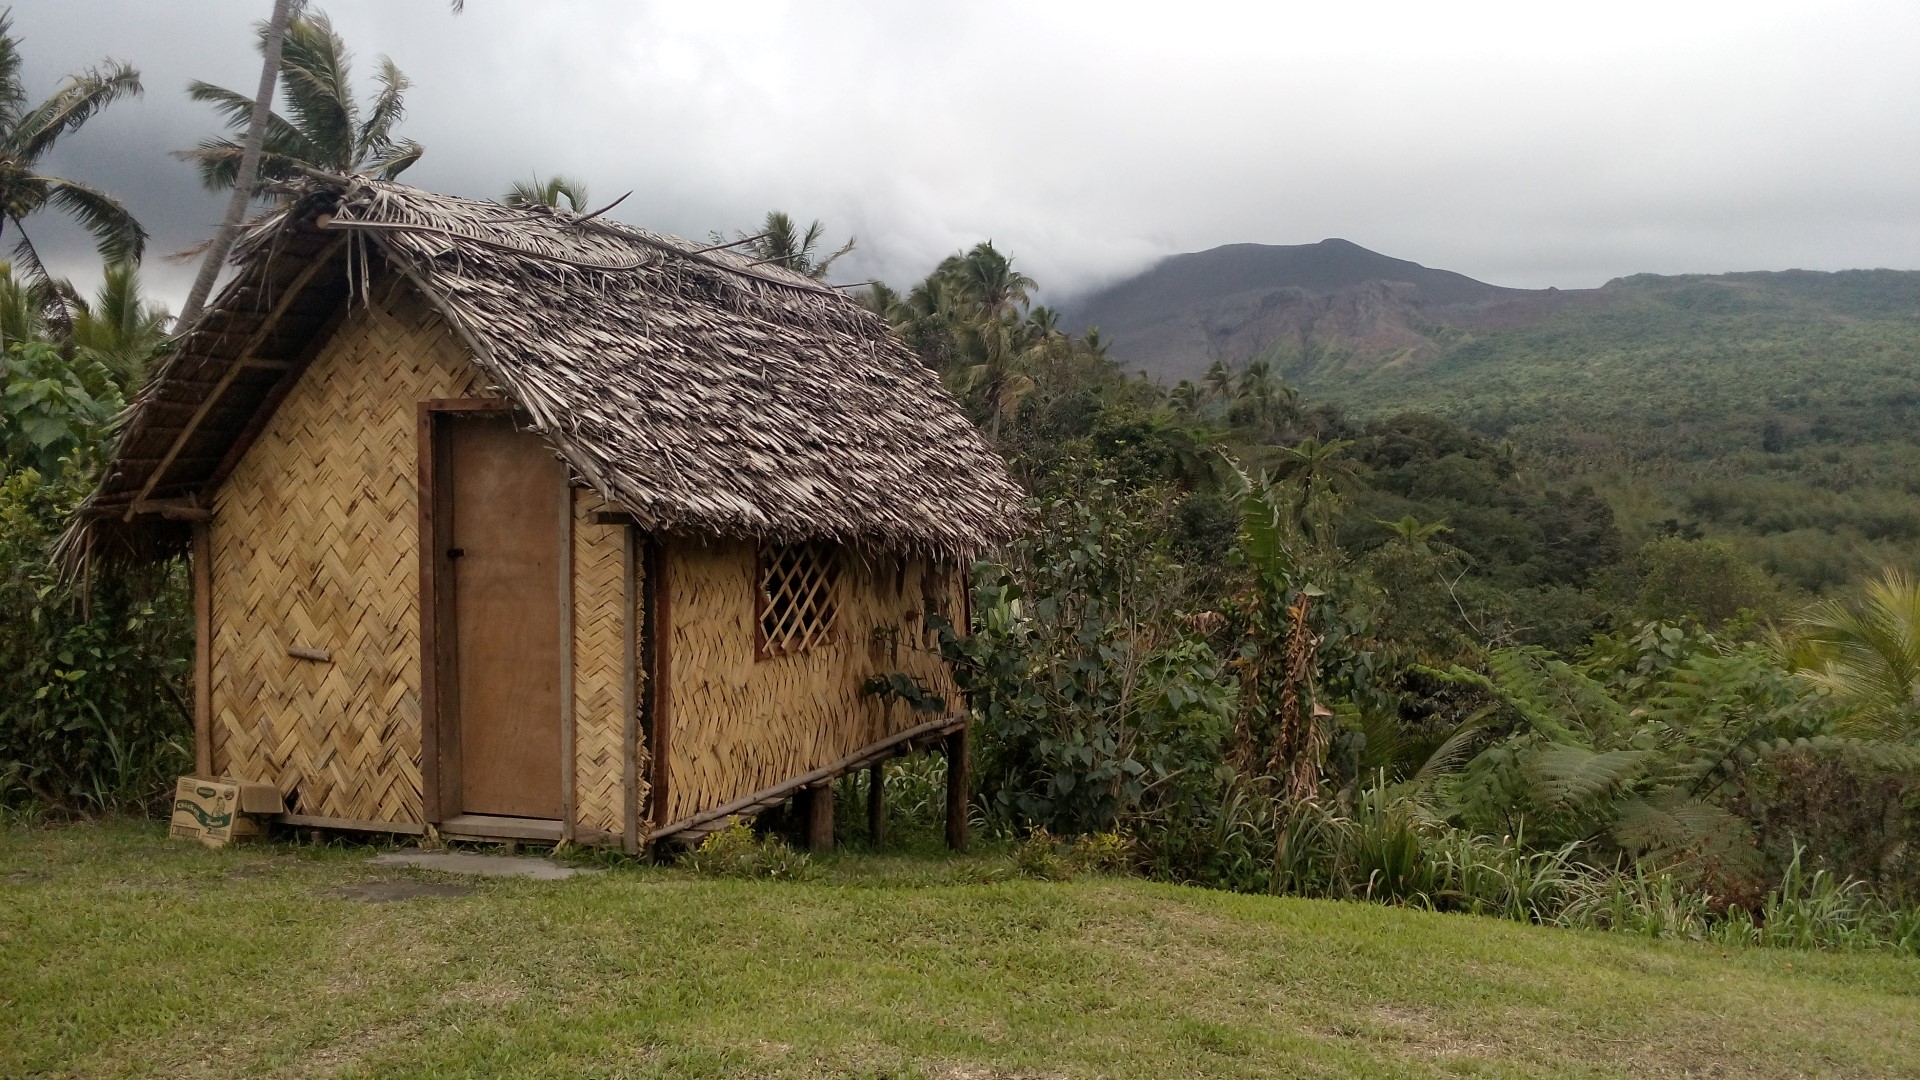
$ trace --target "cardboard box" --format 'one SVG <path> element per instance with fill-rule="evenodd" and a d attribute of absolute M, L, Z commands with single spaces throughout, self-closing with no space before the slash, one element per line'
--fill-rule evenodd
<path fill-rule="evenodd" d="M 285 810 L 282 797 L 276 786 L 229 779 L 214 780 L 183 775 L 177 782 L 170 831 L 172 837 L 197 840 L 210 847 L 220 847 L 234 841 L 265 835 L 267 820 Z"/>

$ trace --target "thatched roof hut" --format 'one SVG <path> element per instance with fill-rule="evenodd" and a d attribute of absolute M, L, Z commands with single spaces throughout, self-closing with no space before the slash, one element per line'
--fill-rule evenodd
<path fill-rule="evenodd" d="M 66 546 L 73 557 L 138 561 L 193 551 L 199 636 L 196 715 L 201 771 L 278 784 L 302 823 L 475 834 L 649 839 L 688 834 L 919 742 L 963 737 L 964 713 L 921 624 L 924 611 L 962 612 L 961 565 L 1015 529 L 1020 491 L 936 378 L 870 311 L 829 286 L 737 253 L 547 208 L 515 209 L 367 179 L 314 177 L 253 228 L 235 253 L 238 272 L 133 402 L 104 480 L 79 509 Z M 861 691 L 875 675 L 905 672 L 950 705 L 931 719 Z M 474 779 L 530 748 L 539 761 L 478 794 Z"/>

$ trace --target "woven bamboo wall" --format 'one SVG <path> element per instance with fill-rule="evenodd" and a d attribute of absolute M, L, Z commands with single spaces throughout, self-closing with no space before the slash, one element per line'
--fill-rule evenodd
<path fill-rule="evenodd" d="M 624 597 L 625 526 L 595 525 L 589 515 L 608 507 L 592 489 L 575 489 L 573 607 L 575 686 L 574 691 L 575 819 L 580 828 L 618 836 L 624 832 L 625 648 Z M 639 806 L 646 806 L 648 774 L 645 743 L 639 740 L 636 768 Z M 644 599 L 644 561 L 636 559 L 635 597 Z M 636 665 L 636 700 L 645 692 L 644 665 Z M 644 624 L 634 612 L 636 630 Z M 636 634 L 636 645 L 645 646 Z"/>
<path fill-rule="evenodd" d="M 212 759 L 217 772 L 298 791 L 290 810 L 298 814 L 388 822 L 422 821 L 417 529 L 416 401 L 484 394 L 460 346 L 436 313 L 406 290 L 391 290 L 371 304 L 356 304 L 215 497 L 212 541 Z M 285 651 L 295 645 L 330 650 L 330 664 L 297 660 Z"/>
<path fill-rule="evenodd" d="M 933 596 L 950 617 L 959 611 L 958 576 L 927 564 L 878 559 L 870 563 L 849 555 L 839 583 L 840 610 L 830 639 L 804 652 L 762 660 L 755 658 L 755 546 L 744 542 L 671 542 L 666 547 L 666 580 L 670 590 L 671 700 L 667 821 L 677 820 L 840 759 L 892 733 L 930 719 L 900 703 L 889 710 L 860 688 L 868 676 L 900 671 L 917 677 L 959 707 L 952 676 L 923 632 L 925 596 Z"/>

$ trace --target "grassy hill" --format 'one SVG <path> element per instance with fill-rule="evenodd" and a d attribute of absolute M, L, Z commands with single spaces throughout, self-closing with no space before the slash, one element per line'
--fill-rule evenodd
<path fill-rule="evenodd" d="M 1062 883 L 1011 879 L 1004 855 L 838 856 L 813 883 L 708 880 L 672 869 L 628 867 L 562 882 L 455 879 L 369 867 L 366 849 L 271 845 L 214 852 L 163 839 L 158 824 L 0 831 L 0 1076 L 927 1077 L 1684 1077 L 1916 1077 L 1911 1033 L 1920 1028 L 1920 959 L 1718 948 L 1342 903 L 1244 896 L 1105 877 Z M 366 903 L 367 885 L 399 876 L 465 893 Z"/>
<path fill-rule="evenodd" d="M 1178 257 L 1071 310 L 1079 320 L 1102 314 L 1117 297 L 1131 320 L 1101 328 L 1117 358 L 1167 379 L 1194 376 L 1216 357 L 1237 365 L 1265 359 L 1313 399 L 1334 401 L 1359 417 L 1416 409 L 1451 416 L 1487 436 L 1511 439 L 1536 469 L 1552 477 L 1592 481 L 1606 492 L 1629 536 L 1640 540 L 1664 530 L 1724 536 L 1788 583 L 1813 592 L 1830 589 L 1890 561 L 1920 564 L 1920 272 L 1882 270 L 1630 277 L 1578 292 L 1474 289 L 1356 247 L 1355 271 L 1399 274 L 1358 283 L 1274 255 L 1257 273 L 1234 248 Z M 1143 292 L 1166 286 L 1158 302 Z"/>

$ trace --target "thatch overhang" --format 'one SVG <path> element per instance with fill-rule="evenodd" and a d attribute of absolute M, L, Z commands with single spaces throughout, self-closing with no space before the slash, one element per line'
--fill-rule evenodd
<path fill-rule="evenodd" d="M 330 331 L 378 273 L 399 273 L 441 312 L 490 383 L 519 408 L 577 476 L 651 530 L 674 534 L 790 540 L 826 539 L 868 549 L 964 559 L 1013 534 L 1022 496 L 998 458 L 935 377 L 875 314 L 825 284 L 735 253 L 547 208 L 517 209 L 355 177 L 312 180 L 252 229 L 234 255 L 239 271 L 195 325 L 187 329 L 124 415 L 118 447 L 98 487 L 80 507 L 65 546 L 72 555 L 142 560 L 182 550 L 188 529 Z"/>

